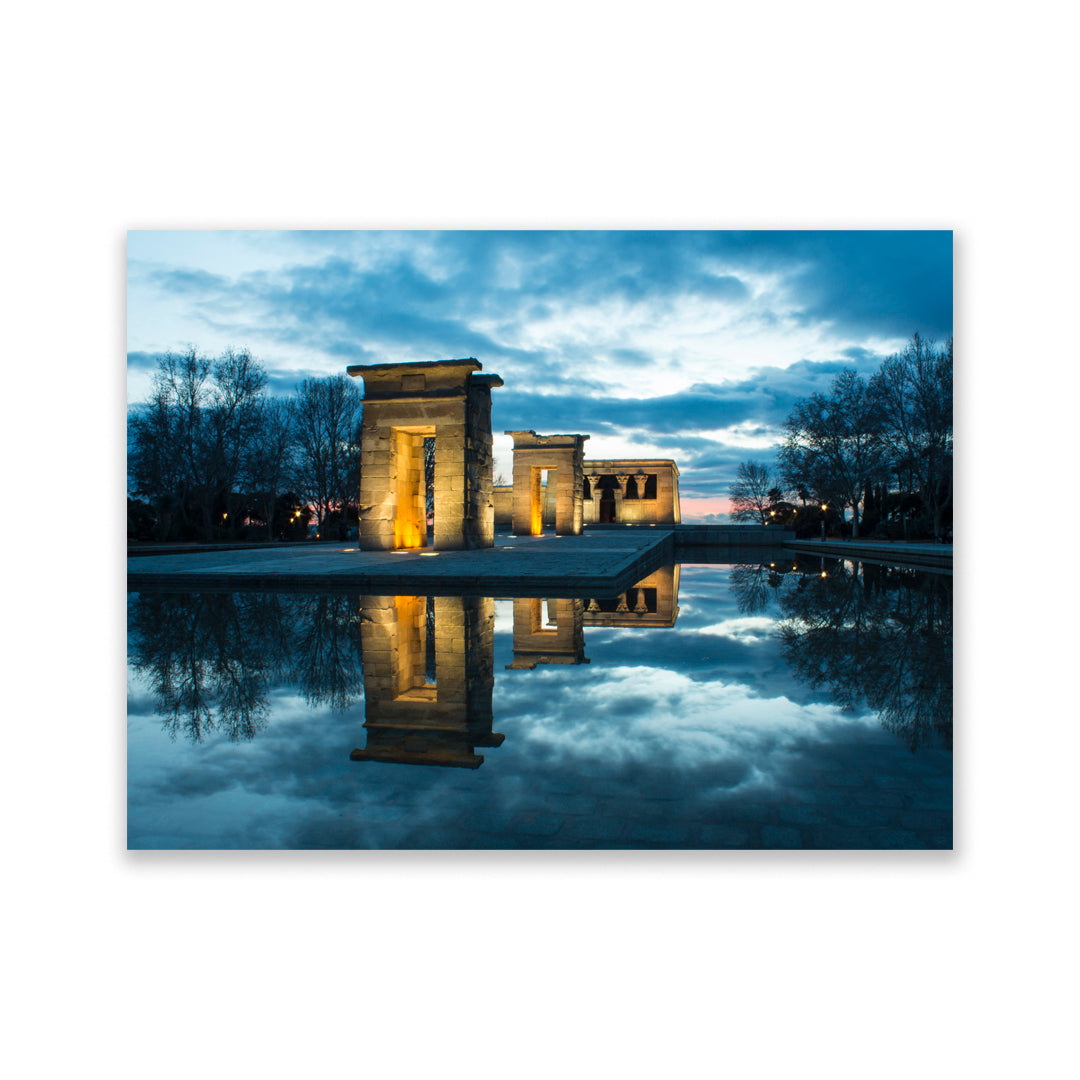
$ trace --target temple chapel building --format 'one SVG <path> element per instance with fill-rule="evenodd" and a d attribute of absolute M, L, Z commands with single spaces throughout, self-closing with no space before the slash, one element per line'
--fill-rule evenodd
<path fill-rule="evenodd" d="M 675 461 L 666 459 L 583 459 L 581 466 L 581 523 L 585 525 L 600 524 L 678 524 L 681 520 L 678 484 L 679 471 Z M 494 527 L 497 532 L 520 531 L 514 519 L 514 494 L 521 470 L 515 467 L 515 484 L 494 486 Z M 550 471 L 539 498 L 542 509 L 539 528 L 534 526 L 524 531 L 535 534 L 544 528 L 556 525 L 559 493 L 558 482 Z M 530 486 L 537 487 L 530 501 L 537 506 L 538 480 L 530 478 Z M 588 436 L 550 436 L 546 439 L 584 439 Z M 515 463 L 520 458 L 515 444 Z"/>

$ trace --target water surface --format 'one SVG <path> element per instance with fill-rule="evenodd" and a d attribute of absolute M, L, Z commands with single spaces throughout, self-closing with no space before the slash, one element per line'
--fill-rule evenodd
<path fill-rule="evenodd" d="M 133 848 L 950 848 L 952 843 L 951 576 L 849 561 L 774 557 L 771 562 L 666 567 L 621 596 L 586 600 L 472 597 L 385 597 L 357 593 L 129 593 L 128 756 L 128 843 Z"/>

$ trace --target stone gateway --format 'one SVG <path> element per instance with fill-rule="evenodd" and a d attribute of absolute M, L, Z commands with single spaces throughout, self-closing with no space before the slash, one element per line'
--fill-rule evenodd
<path fill-rule="evenodd" d="M 427 492 L 425 481 L 425 439 L 434 438 L 433 546 L 440 551 L 493 547 L 494 519 L 492 488 L 491 390 L 504 384 L 498 375 L 481 375 L 482 363 L 470 358 L 457 360 L 349 366 L 348 375 L 364 379 L 365 389 L 362 423 L 359 545 L 362 550 L 394 550 L 428 547 Z"/>

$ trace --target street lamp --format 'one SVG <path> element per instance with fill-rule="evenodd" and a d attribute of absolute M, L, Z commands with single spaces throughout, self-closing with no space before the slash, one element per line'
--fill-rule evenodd
<path fill-rule="evenodd" d="M 824 544 L 826 538 L 826 518 L 827 504 L 822 502 L 821 507 L 822 514 L 821 531 L 821 539 Z"/>

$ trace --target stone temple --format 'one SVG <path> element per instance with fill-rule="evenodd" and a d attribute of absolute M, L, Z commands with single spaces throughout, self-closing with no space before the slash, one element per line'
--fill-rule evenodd
<path fill-rule="evenodd" d="M 676 524 L 681 521 L 678 486 L 679 471 L 674 461 L 645 459 L 584 460 L 585 434 L 538 435 L 534 430 L 507 431 L 513 438 L 513 486 L 493 487 L 492 389 L 504 385 L 499 375 L 482 375 L 480 361 L 470 359 L 349 366 L 348 375 L 363 379 L 365 387 L 362 424 L 359 545 L 362 550 L 406 550 L 432 546 L 440 550 L 491 548 L 496 530 L 539 536 L 548 525 L 559 535 L 579 535 L 586 524 Z M 425 444 L 434 439 L 433 509 L 429 510 Z"/>
<path fill-rule="evenodd" d="M 582 459 L 579 488 L 572 497 L 581 503 L 581 524 L 679 524 L 681 520 L 677 464 L 669 459 Z M 538 489 L 536 472 L 519 470 L 517 437 L 523 433 L 513 432 L 515 438 L 514 461 L 514 484 L 493 487 L 495 530 L 531 535 L 553 525 L 559 533 L 559 501 L 563 474 L 556 472 L 556 482 L 552 484 L 550 471 L 546 487 Z M 522 485 L 528 485 L 527 501 L 530 507 L 540 506 L 540 523 L 538 528 L 530 513 L 528 529 L 521 525 Z M 589 436 L 548 436 L 557 439 L 585 439 Z"/>
<path fill-rule="evenodd" d="M 479 375 L 482 366 L 474 357 L 462 360 L 349 366 L 348 375 L 363 378 L 365 386 L 361 440 L 361 470 L 359 543 L 362 550 L 391 550 L 428 547 L 424 439 L 434 438 L 434 500 L 433 547 L 446 550 L 493 547 L 494 541 L 492 465 L 491 390 L 504 384 L 498 375 Z"/>

